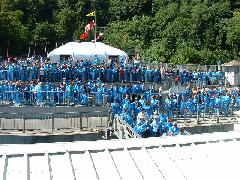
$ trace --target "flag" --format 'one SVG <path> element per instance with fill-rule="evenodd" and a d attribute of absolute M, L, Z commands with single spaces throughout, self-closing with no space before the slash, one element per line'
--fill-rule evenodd
<path fill-rule="evenodd" d="M 85 33 L 89 33 L 87 32 L 91 30 L 94 28 L 94 21 L 90 21 L 90 23 L 86 25 L 85 29 Z"/>
<path fill-rule="evenodd" d="M 87 16 L 95 16 L 95 11 L 92 12 L 86 15 Z"/>
<path fill-rule="evenodd" d="M 99 33 L 96 39 L 96 41 L 100 42 L 103 41 L 104 38 L 103 33 Z"/>
<path fill-rule="evenodd" d="M 88 33 L 84 32 L 84 33 L 80 35 L 80 39 L 82 40 L 86 40 L 88 37 Z"/>

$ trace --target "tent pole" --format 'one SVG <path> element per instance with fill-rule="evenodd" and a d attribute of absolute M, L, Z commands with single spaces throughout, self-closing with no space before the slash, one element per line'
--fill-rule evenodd
<path fill-rule="evenodd" d="M 94 12 L 95 18 L 95 27 L 94 40 L 95 44 L 96 43 L 96 39 L 97 27 L 97 22 L 96 18 L 97 20 L 96 15 L 96 10 L 94 11 L 95 13 Z M 95 46 L 96 48 L 96 45 Z"/>

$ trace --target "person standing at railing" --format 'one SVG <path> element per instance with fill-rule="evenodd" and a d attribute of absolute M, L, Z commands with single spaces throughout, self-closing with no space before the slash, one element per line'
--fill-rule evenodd
<path fill-rule="evenodd" d="M 111 112 L 113 116 L 119 114 L 123 113 L 122 112 L 121 107 L 117 99 L 118 98 L 114 98 L 114 100 L 111 104 Z"/>
<path fill-rule="evenodd" d="M 229 115 L 229 109 L 231 101 L 230 94 L 226 94 L 222 96 L 221 99 L 221 103 L 223 108 L 223 112 L 226 117 Z"/>
<path fill-rule="evenodd" d="M 0 103 L 3 103 L 4 91 L 3 83 L 4 82 L 0 81 Z"/>
<path fill-rule="evenodd" d="M 187 101 L 186 104 L 186 110 L 188 114 L 189 117 L 192 118 L 194 111 L 194 109 L 193 98 L 190 96 Z"/>
<path fill-rule="evenodd" d="M 144 95 L 141 95 L 139 102 L 143 108 L 143 106 L 144 106 L 146 101 L 144 97 Z"/>
<path fill-rule="evenodd" d="M 209 112 L 211 116 L 214 111 L 215 95 L 215 93 L 213 93 L 208 96 L 210 96 L 209 105 Z"/>
<path fill-rule="evenodd" d="M 37 76 L 38 72 L 37 74 L 38 70 L 35 64 L 33 64 L 33 65 L 29 67 L 29 75 L 28 80 L 33 81 L 31 80 L 37 79 L 37 78 L 38 74 Z"/>
<path fill-rule="evenodd" d="M 111 73 L 112 77 L 110 78 L 112 78 L 112 82 L 114 83 L 119 82 L 119 69 L 116 67 L 112 67 L 111 69 Z"/>
<path fill-rule="evenodd" d="M 156 96 L 154 95 L 153 95 L 150 103 L 151 109 L 154 111 L 158 109 L 159 102 L 157 94 Z"/>
<path fill-rule="evenodd" d="M 44 80 L 45 76 L 45 72 L 44 67 L 42 64 L 39 70 L 39 78 L 42 83 L 45 79 Z"/>
<path fill-rule="evenodd" d="M 12 103 L 11 102 L 13 101 L 14 97 L 14 85 L 13 81 L 10 81 L 8 84 L 8 88 L 7 88 L 9 92 L 8 95 L 8 102 Z"/>
<path fill-rule="evenodd" d="M 147 113 L 150 118 L 151 114 L 152 116 L 153 110 L 150 105 L 151 105 L 151 101 L 149 100 L 148 100 L 144 103 L 146 104 L 142 107 L 144 108 L 146 113 Z"/>
<path fill-rule="evenodd" d="M 7 72 L 7 78 L 10 82 L 11 81 L 14 79 L 14 68 L 12 64 L 11 63 L 8 67 Z"/>
<path fill-rule="evenodd" d="M 147 113 L 146 114 L 144 109 L 143 107 L 141 111 L 137 116 L 137 122 L 134 128 L 137 133 L 143 137 L 147 137 L 145 136 L 150 135 L 150 129 L 151 127 L 149 123 L 149 117 Z"/>
<path fill-rule="evenodd" d="M 23 92 L 22 94 L 21 84 L 17 83 L 19 84 L 16 84 L 16 86 L 14 94 L 14 106 L 18 107 L 22 106 L 23 102 L 22 103 L 23 99 L 22 100 L 23 96 Z"/>
<path fill-rule="evenodd" d="M 162 133 L 166 133 L 166 128 L 168 120 L 168 118 L 163 109 L 161 110 L 160 111 L 159 118 L 159 122 L 161 126 L 161 131 Z"/>
<path fill-rule="evenodd" d="M 27 80 L 26 75 L 27 71 L 26 67 L 25 67 L 22 65 L 21 64 L 18 68 L 19 76 L 19 80 L 23 81 Z"/>
<path fill-rule="evenodd" d="M 129 111 L 128 107 L 124 107 L 124 111 L 121 115 L 123 119 L 124 121 L 125 119 L 125 122 L 129 124 L 131 127 L 132 125 L 134 120 L 132 114 L 131 113 L 133 112 Z"/>
<path fill-rule="evenodd" d="M 74 83 L 72 81 L 70 82 L 66 85 L 66 94 L 67 98 L 66 96 L 67 100 L 67 104 L 71 106 L 72 105 L 74 104 L 74 85 L 73 87 Z"/>
<path fill-rule="evenodd" d="M 82 96 L 83 92 L 83 88 L 80 82 L 81 81 L 77 81 L 74 86 L 74 91 L 75 95 L 74 93 L 75 100 L 75 104 L 80 105 L 81 103 Z"/>
<path fill-rule="evenodd" d="M 111 77 L 111 69 L 108 67 L 106 67 L 105 72 L 105 79 L 107 83 L 108 81 L 108 83 L 112 81 L 110 81 Z"/>
<path fill-rule="evenodd" d="M 142 107 L 138 99 L 138 98 L 135 97 L 135 101 L 131 103 L 132 109 L 134 113 L 135 117 L 137 117 L 137 116 L 141 111 Z"/>
<path fill-rule="evenodd" d="M 90 74 L 91 80 L 96 81 L 97 79 L 97 72 L 95 67 L 90 67 L 89 72 L 90 70 Z"/>
<path fill-rule="evenodd" d="M 240 110 L 240 93 L 238 93 L 238 95 L 236 97 L 236 111 Z"/>
<path fill-rule="evenodd" d="M 128 67 L 122 67 L 124 75 L 123 73 L 123 82 L 125 82 L 125 84 L 128 80 Z"/>
<path fill-rule="evenodd" d="M 100 106 L 103 104 L 103 95 L 105 91 L 104 84 L 101 84 L 101 86 L 98 86 L 96 90 L 93 94 L 94 97 L 95 95 L 95 105 Z"/>
<path fill-rule="evenodd" d="M 85 85 L 86 89 L 86 93 L 90 94 L 91 90 L 93 86 L 93 83 L 91 81 L 87 81 Z"/>
<path fill-rule="evenodd" d="M 36 102 L 35 86 L 35 84 L 32 80 L 30 83 L 29 91 L 30 101 L 29 99 L 30 104 L 32 104 Z"/>
<path fill-rule="evenodd" d="M 50 82 L 47 82 L 45 87 L 46 95 L 46 101 L 48 106 L 54 106 L 55 105 L 54 96 L 55 93 L 54 90 L 55 92 L 54 88 Z"/>
<path fill-rule="evenodd" d="M 36 100 L 37 106 L 43 106 L 44 102 L 44 96 L 42 82 L 40 82 L 35 86 L 35 90 L 37 101 Z"/>
<path fill-rule="evenodd" d="M 209 111 L 210 105 L 210 97 L 208 93 L 206 92 L 205 91 L 203 95 L 204 97 L 203 103 L 204 107 L 204 112 L 206 115 Z"/>
<path fill-rule="evenodd" d="M 30 101 L 30 85 L 28 81 L 26 81 L 25 85 L 24 83 L 22 87 L 23 93 L 23 103 L 29 103 Z"/>
<path fill-rule="evenodd" d="M 180 105 L 180 114 L 181 118 L 185 118 L 187 109 L 186 103 L 186 99 L 184 95 L 181 96 Z"/>
<path fill-rule="evenodd" d="M 170 97 L 169 98 L 168 94 L 165 100 L 165 111 L 167 112 L 167 116 L 170 117 L 172 117 L 173 113 L 172 115 L 172 106 L 171 108 L 172 105 Z"/>
<path fill-rule="evenodd" d="M 127 107 L 129 110 L 130 111 L 134 110 L 133 109 L 130 98 L 130 95 L 127 93 L 126 95 L 125 93 L 125 97 L 122 101 L 122 107 L 125 108 Z"/>
<path fill-rule="evenodd" d="M 81 101 L 81 105 L 85 106 L 89 106 L 89 95 L 87 93 L 83 93 Z"/>

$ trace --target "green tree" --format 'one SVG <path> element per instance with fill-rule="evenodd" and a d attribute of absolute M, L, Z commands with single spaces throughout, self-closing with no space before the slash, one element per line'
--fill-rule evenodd
<path fill-rule="evenodd" d="M 12 48 L 10 49 L 12 53 L 15 53 L 14 49 L 18 49 L 23 50 L 20 48 L 23 43 L 24 42 L 28 41 L 27 35 L 28 31 L 28 29 L 22 24 L 20 20 L 23 14 L 21 11 L 16 11 L 14 12 L 0 12 L 0 41 L 2 42 L 0 46 L 1 48 L 1 53 L 5 55 L 7 55 L 6 53 L 9 48 Z"/>
<path fill-rule="evenodd" d="M 232 48 L 232 52 L 235 58 L 239 57 L 240 49 L 240 12 L 235 12 L 234 16 L 230 19 L 229 19 L 228 23 L 227 32 L 227 42 L 230 46 Z"/>
<path fill-rule="evenodd" d="M 33 42 L 36 43 L 38 52 L 40 54 L 44 53 L 44 49 L 45 45 L 49 46 L 50 47 L 54 47 L 55 43 L 53 42 L 55 42 L 57 38 L 56 36 L 56 32 L 53 25 L 52 25 L 47 22 L 37 23 L 36 27 L 33 32 Z"/>
<path fill-rule="evenodd" d="M 56 12 L 56 20 L 55 27 L 58 39 L 62 42 L 67 42 L 72 40 L 72 37 L 75 30 L 77 28 L 76 23 L 77 19 L 75 18 L 76 14 L 73 9 L 68 8 L 64 8 Z"/>

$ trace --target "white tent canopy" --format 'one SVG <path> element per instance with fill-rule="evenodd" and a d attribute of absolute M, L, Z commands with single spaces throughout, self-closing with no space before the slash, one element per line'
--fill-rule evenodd
<path fill-rule="evenodd" d="M 82 43 L 76 42 L 70 42 L 66 44 L 55 49 L 49 53 L 48 57 L 50 58 L 51 62 L 55 63 L 60 61 L 61 56 L 71 56 L 74 61 L 85 60 L 94 60 L 96 55 L 99 59 L 102 63 L 102 61 L 106 61 L 112 56 L 120 58 L 122 58 L 126 60 L 128 56 L 125 52 L 100 42 L 95 43 L 91 42 L 80 42 Z"/>

